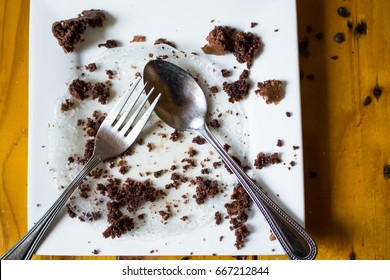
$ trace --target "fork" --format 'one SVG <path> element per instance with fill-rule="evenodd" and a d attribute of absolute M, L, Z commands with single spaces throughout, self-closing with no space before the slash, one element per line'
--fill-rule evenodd
<path fill-rule="evenodd" d="M 148 108 L 142 116 L 138 117 L 146 102 L 149 98 L 153 91 L 153 87 L 147 94 L 147 97 L 137 105 L 140 95 L 145 91 L 145 86 L 138 92 L 135 91 L 138 84 L 141 79 L 140 76 L 123 95 L 106 117 L 97 131 L 94 150 L 92 155 L 82 169 L 47 212 L 10 250 L 1 257 L 1 260 L 26 260 L 30 259 L 38 247 L 42 239 L 51 225 L 82 180 L 103 160 L 110 159 L 123 153 L 133 144 L 151 115 L 161 95 L 161 93 Z M 136 92 L 133 98 L 129 97 Z"/>

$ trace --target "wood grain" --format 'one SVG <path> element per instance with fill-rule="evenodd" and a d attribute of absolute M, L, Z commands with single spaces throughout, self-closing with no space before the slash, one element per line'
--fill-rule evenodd
<path fill-rule="evenodd" d="M 316 240 L 319 248 L 318 259 L 390 259 L 390 182 L 383 174 L 384 165 L 390 162 L 390 134 L 387 126 L 390 122 L 390 19 L 390 0 L 363 1 L 353 0 L 348 1 L 336 0 L 319 1 L 315 0 L 297 0 L 298 11 L 299 37 L 303 47 L 300 57 L 304 147 L 306 202 L 306 227 Z M 0 0 L 0 195 L 0 254 L 5 253 L 27 230 L 27 160 L 28 122 L 28 48 L 29 0 Z M 348 19 L 354 25 L 364 20 L 367 25 L 367 34 L 358 34 L 347 27 Z M 34 256 L 34 259 L 114 259 L 117 257 L 88 257 Z M 169 259 L 216 259 L 234 259 L 234 256 L 218 257 L 192 257 L 176 256 Z M 345 6 L 351 13 L 350 18 L 342 18 L 336 13 L 339 6 Z M 286 256 L 248 256 L 247 259 L 286 259 Z M 345 33 L 345 41 L 339 44 L 332 39 L 337 32 Z M 378 99 L 373 96 L 373 89 L 377 84 L 382 90 L 382 95 Z M 371 97 L 372 102 L 364 107 L 363 103 L 367 96 Z"/>

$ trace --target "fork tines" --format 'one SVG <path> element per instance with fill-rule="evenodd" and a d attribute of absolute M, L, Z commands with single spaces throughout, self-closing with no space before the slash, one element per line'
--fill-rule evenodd
<path fill-rule="evenodd" d="M 141 95 L 145 90 L 146 82 L 140 91 L 135 91 L 141 79 L 139 76 L 136 80 L 115 105 L 113 109 L 109 113 L 105 119 L 105 122 L 109 125 L 115 130 L 118 131 L 121 136 L 128 136 L 130 130 L 136 130 L 134 134 L 138 135 L 146 123 L 152 112 L 157 104 L 160 97 L 160 93 L 154 101 L 145 112 L 134 127 L 132 127 L 144 106 L 146 102 L 150 97 L 153 92 L 154 88 L 151 89 L 144 100 L 140 102 L 138 102 Z M 137 108 L 134 107 L 137 105 Z"/>

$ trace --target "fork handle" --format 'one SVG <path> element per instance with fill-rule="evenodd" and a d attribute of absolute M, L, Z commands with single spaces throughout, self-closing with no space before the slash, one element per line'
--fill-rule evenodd
<path fill-rule="evenodd" d="M 264 191 L 258 187 L 222 147 L 222 146 L 205 124 L 202 128 L 197 130 L 216 150 L 230 169 L 237 177 L 240 183 L 244 188 L 263 214 L 271 229 L 290 259 L 301 260 L 305 260 L 314 259 L 317 254 L 317 247 L 315 242 L 309 235 L 301 225 L 300 225 L 266 195 Z"/>
<path fill-rule="evenodd" d="M 44 215 L 16 244 L 6 253 L 1 257 L 1 260 L 29 260 L 35 252 L 40 243 L 48 229 L 75 190 L 79 184 L 97 165 L 101 160 L 101 156 L 93 155 L 78 174 L 64 191 L 61 195 L 48 211 Z"/>

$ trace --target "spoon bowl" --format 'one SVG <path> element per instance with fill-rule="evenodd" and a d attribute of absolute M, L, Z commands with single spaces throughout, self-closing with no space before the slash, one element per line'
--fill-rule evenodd
<path fill-rule="evenodd" d="M 161 93 L 161 98 L 155 109 L 155 111 L 162 121 L 175 129 L 196 131 L 206 139 L 209 144 L 213 146 L 220 155 L 224 162 L 235 175 L 240 183 L 245 189 L 253 201 L 260 210 L 270 226 L 272 231 L 282 246 L 289 258 L 294 259 L 306 260 L 315 258 L 317 254 L 317 247 L 315 242 L 300 224 L 290 217 L 287 213 L 268 197 L 262 189 L 257 186 L 241 168 L 230 156 L 208 128 L 205 122 L 207 110 L 207 102 L 204 93 L 193 77 L 183 69 L 170 62 L 159 60 L 151 60 L 145 66 L 143 75 L 144 83 L 149 91 L 153 86 L 156 92 Z"/>
<path fill-rule="evenodd" d="M 145 88 L 149 91 L 154 86 L 154 92 L 162 93 L 159 103 L 164 105 L 156 107 L 155 112 L 164 122 L 173 128 L 181 130 L 194 130 L 199 129 L 204 126 L 205 119 L 207 111 L 207 102 L 204 93 L 196 81 L 183 69 L 165 61 L 159 60 L 152 60 L 145 65 L 144 72 L 144 82 L 148 81 Z M 150 98 L 154 99 L 158 95 L 154 95 Z"/>

